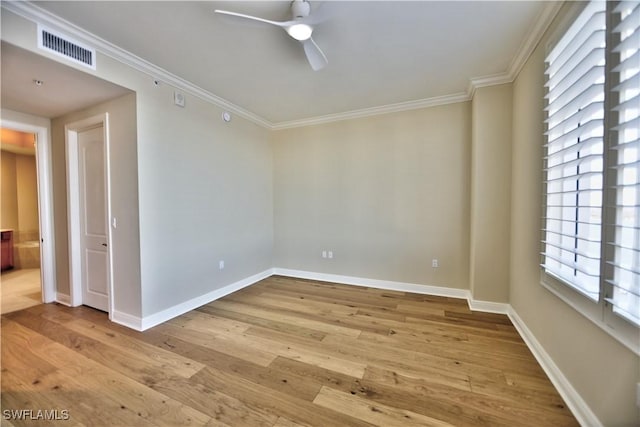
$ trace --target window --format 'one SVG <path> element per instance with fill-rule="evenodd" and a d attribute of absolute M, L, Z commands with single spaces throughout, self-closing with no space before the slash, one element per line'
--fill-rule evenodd
<path fill-rule="evenodd" d="M 613 212 L 608 234 L 612 238 L 607 244 L 613 248 L 613 255 L 607 262 L 612 270 L 607 282 L 611 288 L 607 292 L 606 301 L 612 305 L 615 313 L 638 325 L 640 320 L 640 134 L 640 4 L 636 2 L 622 2 L 615 7 L 614 11 L 620 15 L 619 21 L 613 31 L 613 43 L 612 50 L 616 58 L 613 77 L 612 126 L 610 132 L 610 156 L 614 176 L 610 187 L 613 194 L 613 203 L 608 206 Z"/>
<path fill-rule="evenodd" d="M 546 56 L 545 80 L 546 96 L 546 139 L 544 163 L 544 212 L 542 238 L 542 282 L 551 290 L 636 352 L 640 352 L 638 340 L 640 321 L 640 154 L 640 5 L 637 1 L 623 2 L 591 1 L 581 12 Z"/>

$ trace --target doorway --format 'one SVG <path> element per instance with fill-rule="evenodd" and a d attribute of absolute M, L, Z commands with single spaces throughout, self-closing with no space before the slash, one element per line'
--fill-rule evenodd
<path fill-rule="evenodd" d="M 2 213 L 0 223 L 2 243 L 2 268 L 1 287 L 2 301 L 0 310 L 2 314 L 19 310 L 46 302 L 54 301 L 55 297 L 52 269 L 53 262 L 49 243 L 53 236 L 49 233 L 51 229 L 45 214 L 49 205 L 49 194 L 46 190 L 47 180 L 47 165 L 44 157 L 48 152 L 46 128 L 41 128 L 3 121 L 0 133 L 2 188 Z"/>
<path fill-rule="evenodd" d="M 65 125 L 67 158 L 67 171 L 70 256 L 71 302 L 74 306 L 84 304 L 112 314 L 111 296 L 113 293 L 111 264 L 112 266 L 110 212 L 108 115 L 106 113 Z"/>

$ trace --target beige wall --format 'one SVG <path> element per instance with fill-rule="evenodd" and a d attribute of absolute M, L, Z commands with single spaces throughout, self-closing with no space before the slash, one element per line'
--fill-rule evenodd
<path fill-rule="evenodd" d="M 469 185 L 470 147 L 470 103 L 459 103 L 445 106 L 274 132 L 272 138 L 274 147 L 275 223 L 275 267 L 464 289 L 468 287 Z M 333 251 L 334 259 L 322 259 L 322 250 Z M 430 266 L 433 258 L 439 259 L 440 267 L 435 269 Z"/>
<path fill-rule="evenodd" d="M 65 125 L 100 114 L 109 113 L 109 157 L 111 168 L 111 203 L 112 215 L 117 218 L 117 228 L 112 230 L 114 301 L 114 306 L 116 310 L 132 315 L 140 315 L 141 298 L 140 285 L 139 219 L 137 198 L 136 103 L 136 94 L 130 94 L 92 107 L 51 120 L 53 189 L 54 195 L 54 223 L 56 234 L 56 266 L 58 293 L 69 295 L 69 250 L 68 235 L 65 130 Z"/>
<path fill-rule="evenodd" d="M 512 84 L 477 88 L 472 101 L 471 187 L 470 277 L 469 282 L 472 295 L 475 300 L 497 302 L 508 302 L 510 241 L 509 236 L 511 177 L 511 156 Z"/>
<path fill-rule="evenodd" d="M 2 160 L 2 221 L 1 228 L 14 229 L 14 241 L 17 243 L 24 240 L 38 240 L 39 226 L 36 162 L 34 156 L 11 153 L 3 150 L 1 154 Z"/>
<path fill-rule="evenodd" d="M 271 268 L 273 243 L 273 214 L 272 155 L 267 130 L 239 117 L 227 124 L 221 120 L 221 108 L 186 93 L 186 108 L 173 106 L 174 88 L 167 84 L 153 85 L 154 78 L 98 52 L 96 76 L 135 91 L 135 108 L 120 121 L 137 124 L 134 141 L 127 135 L 124 140 L 111 139 L 119 151 L 110 153 L 119 159 L 113 163 L 112 183 L 117 193 L 113 215 L 118 217 L 118 228 L 114 237 L 120 246 L 113 269 L 124 278 L 116 281 L 116 310 L 134 317 L 146 317 Z M 60 58 L 36 49 L 36 24 L 3 10 L 2 17 L 2 40 L 56 60 Z M 62 213 L 66 202 L 60 193 L 63 174 L 61 152 L 59 146 L 54 154 L 54 167 L 56 228 L 66 226 Z M 63 259 L 56 264 L 63 269 L 58 274 L 60 290 L 67 286 L 68 268 Z M 65 258 L 67 245 L 65 234 L 57 233 L 56 252 Z M 89 113 L 85 111 L 56 122 L 53 138 L 60 140 L 61 121 L 78 118 Z M 218 260 L 225 260 L 225 270 L 218 270 Z"/>
<path fill-rule="evenodd" d="M 19 241 L 32 240 L 38 240 L 39 225 L 38 204 L 38 194 L 36 164 L 35 156 L 27 155 L 16 155 L 16 176 L 18 203 L 17 202 L 18 218 Z"/>
<path fill-rule="evenodd" d="M 640 379 L 638 357 L 539 285 L 541 189 L 543 48 L 539 46 L 513 84 L 479 90 L 472 102 L 274 132 L 270 132 L 238 117 L 227 125 L 220 120 L 221 109 L 187 94 L 187 108 L 172 106 L 173 88 L 168 85 L 152 86 L 150 77 L 99 53 L 97 76 L 134 90 L 137 94 L 113 102 L 124 103 L 112 116 L 129 129 L 114 139 L 116 201 L 114 215 L 119 217 L 118 254 L 117 309 L 136 316 L 148 316 L 274 266 L 293 269 L 468 289 L 471 281 L 476 299 L 510 303 L 559 368 L 606 426 L 638 425 L 640 420 L 635 402 L 635 385 Z M 3 39 L 35 52 L 35 25 L 4 10 L 2 16 Z M 63 159 L 59 145 L 54 151 L 54 167 L 56 227 L 66 227 L 65 200 L 61 194 L 64 178 Z M 60 141 L 61 123 L 103 110 L 105 105 L 55 121 L 54 140 Z M 57 245 L 57 254 L 66 254 L 66 240 Z M 322 250 L 334 251 L 334 259 L 322 259 Z M 65 261 L 57 277 L 64 287 Z M 439 258 L 441 267 L 432 270 L 430 259 Z M 225 259 L 225 270 L 218 270 L 217 261 Z M 138 123 L 132 139 L 132 123 Z"/>
<path fill-rule="evenodd" d="M 15 149 L 25 149 L 33 151 L 35 142 L 35 135 L 33 134 L 17 131 L 11 129 L 1 128 L 0 131 L 0 143 L 3 147 L 7 144 Z"/>
<path fill-rule="evenodd" d="M 544 41 L 535 51 L 514 83 L 513 112 L 513 150 L 512 171 L 510 303 L 563 373 L 605 426 L 640 426 L 640 411 L 636 404 L 636 383 L 640 381 L 640 358 L 540 285 L 540 240 L 542 200 L 543 106 Z"/>
<path fill-rule="evenodd" d="M 1 216 L 1 221 L 0 228 L 5 229 L 13 229 L 16 233 L 18 229 L 18 204 L 17 187 L 16 164 L 15 158 L 16 154 L 4 151 L 0 153 L 1 167 Z"/>
<path fill-rule="evenodd" d="M 267 130 L 237 116 L 227 123 L 222 120 L 220 107 L 187 95 L 185 109 L 173 105 L 173 88 L 163 85 L 151 91 L 138 92 L 138 163 L 140 198 L 141 263 L 143 282 L 143 314 L 149 315 L 272 268 L 273 214 L 272 153 Z M 226 264 L 221 271 L 218 264 L 222 259 Z"/>

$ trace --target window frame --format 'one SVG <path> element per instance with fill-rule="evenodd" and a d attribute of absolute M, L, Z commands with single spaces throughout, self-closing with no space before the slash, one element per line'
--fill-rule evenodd
<path fill-rule="evenodd" d="M 609 182 L 613 182 L 615 171 L 612 167 L 615 160 L 609 154 L 611 143 L 611 124 L 616 118 L 613 108 L 617 100 L 612 99 L 613 93 L 612 89 L 617 81 L 617 74 L 612 71 L 619 62 L 619 56 L 610 50 L 615 37 L 613 29 L 619 22 L 619 14 L 612 13 L 619 2 L 606 2 L 606 31 L 604 101 L 603 171 L 602 204 L 601 212 L 600 291 L 597 303 L 563 279 L 547 271 L 544 266 L 544 255 L 541 255 L 540 282 L 542 286 L 636 354 L 640 356 L 640 328 L 614 312 L 611 304 L 604 299 L 612 294 L 612 286 L 605 281 L 611 270 L 606 261 L 612 258 L 612 250 L 606 242 L 609 236 L 607 226 L 612 215 L 611 209 L 608 208 L 611 197 L 615 197 L 615 192 L 607 189 Z M 550 53 L 566 34 L 572 25 L 589 4 L 580 2 L 568 4 L 555 29 L 551 34 L 545 46 L 545 59 Z M 547 191 L 543 183 L 541 216 L 543 226 L 540 232 L 540 254 L 545 253 L 545 242 L 544 219 L 547 214 Z M 544 180 L 546 182 L 546 173 L 544 169 L 544 160 L 541 162 Z M 548 139 L 545 135 L 544 139 L 545 145 Z M 549 130 L 545 123 L 544 131 Z M 547 105 L 546 99 L 544 103 L 545 109 Z M 543 152 L 546 157 L 546 148 Z"/>

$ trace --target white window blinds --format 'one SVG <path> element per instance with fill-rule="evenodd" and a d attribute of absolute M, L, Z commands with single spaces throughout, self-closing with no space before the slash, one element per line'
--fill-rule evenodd
<path fill-rule="evenodd" d="M 584 10 L 546 58 L 546 112 L 547 138 L 545 162 L 545 209 L 542 265 L 545 271 L 595 301 L 600 299 L 600 273 L 602 218 L 605 56 L 606 26 L 605 2 L 592 2 Z"/>
<path fill-rule="evenodd" d="M 606 300 L 611 304 L 615 313 L 640 326 L 640 151 L 640 4 L 636 1 L 618 3 L 613 12 L 620 14 L 620 20 L 613 30 L 613 37 L 612 56 L 616 62 L 613 67 L 614 77 L 612 115 L 610 157 L 615 179 L 611 187 L 613 196 L 608 207 L 612 212 L 613 223 L 607 226 L 608 244 L 612 250 L 613 256 L 611 260 L 607 260 L 607 269 L 611 270 L 606 282 L 610 285 Z"/>

